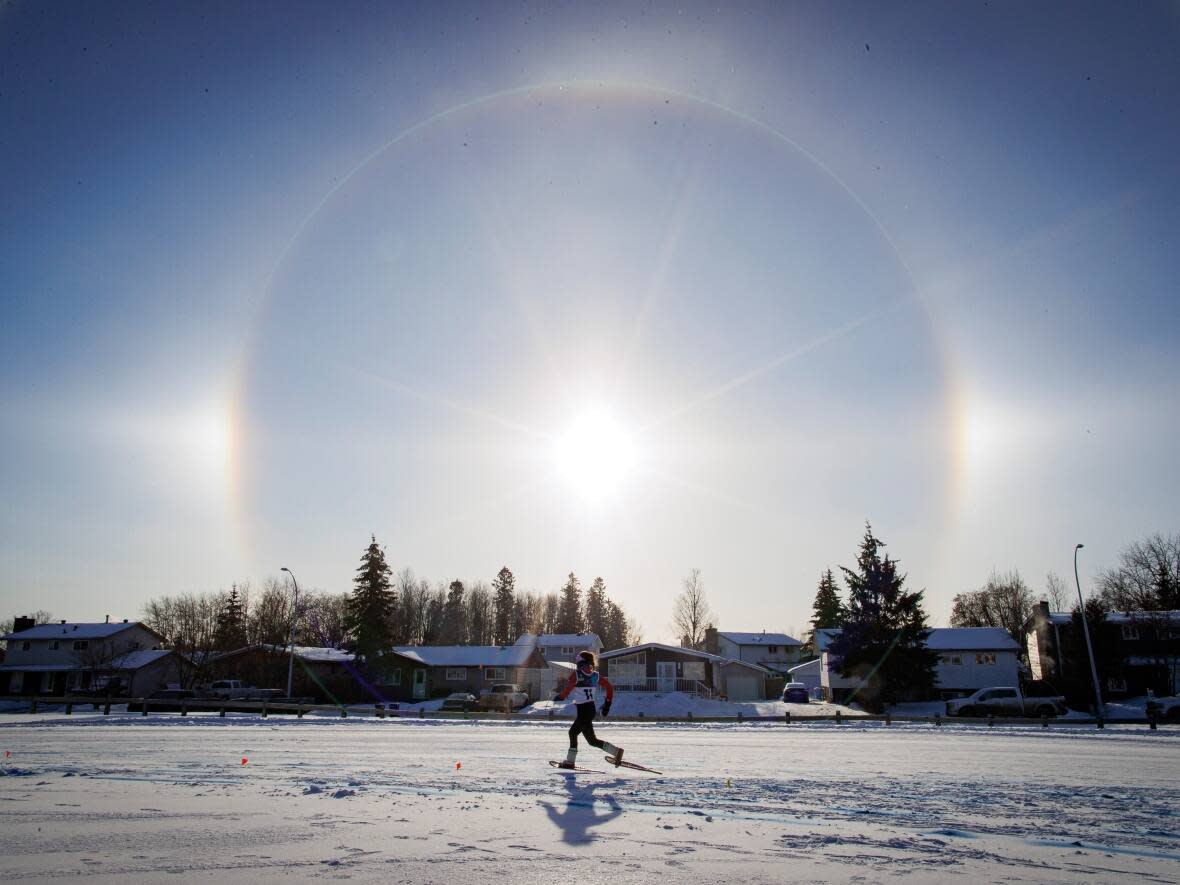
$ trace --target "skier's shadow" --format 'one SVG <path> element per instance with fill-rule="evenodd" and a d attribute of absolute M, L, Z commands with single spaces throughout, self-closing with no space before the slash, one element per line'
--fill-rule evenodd
<path fill-rule="evenodd" d="M 615 796 L 609 793 L 597 798 L 593 793 L 601 784 L 578 784 L 573 776 L 566 776 L 565 787 L 568 794 L 565 809 L 559 810 L 553 803 L 541 801 L 551 822 L 562 830 L 562 841 L 569 844 L 584 844 L 592 841 L 596 837 L 589 832 L 590 828 L 604 824 L 620 816 L 624 812 Z M 596 814 L 595 806 L 598 801 L 604 802 L 610 807 L 604 814 Z"/>

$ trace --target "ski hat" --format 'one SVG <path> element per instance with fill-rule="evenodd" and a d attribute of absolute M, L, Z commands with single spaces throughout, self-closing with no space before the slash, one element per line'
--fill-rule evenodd
<path fill-rule="evenodd" d="M 580 668 L 586 666 L 592 669 L 596 666 L 595 658 L 592 652 L 588 651 L 581 651 L 577 657 L 577 667 Z"/>

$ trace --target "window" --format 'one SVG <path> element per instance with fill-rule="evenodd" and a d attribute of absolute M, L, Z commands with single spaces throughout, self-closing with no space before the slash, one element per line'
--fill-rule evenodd
<path fill-rule="evenodd" d="M 40 689 L 41 693 L 51 693 L 53 689 L 54 675 L 52 672 L 43 672 L 41 680 Z"/>
<path fill-rule="evenodd" d="M 59 640 L 54 639 L 48 642 L 48 650 L 53 651 L 57 651 L 60 645 Z"/>
<path fill-rule="evenodd" d="M 9 694 L 17 694 L 21 692 L 23 688 L 23 672 L 17 671 L 11 674 L 9 685 Z"/>
<path fill-rule="evenodd" d="M 445 681 L 462 681 L 466 680 L 466 668 L 446 668 L 445 673 Z"/>
<path fill-rule="evenodd" d="M 504 682 L 506 679 L 505 668 L 490 667 L 485 669 L 485 680 L 492 682 Z"/>
<path fill-rule="evenodd" d="M 401 670 L 394 670 L 388 674 L 388 680 L 387 684 L 393 686 L 400 686 L 402 673 Z"/>
<path fill-rule="evenodd" d="M 21 644 L 21 651 L 29 651 L 31 647 L 31 640 L 24 640 Z"/>
<path fill-rule="evenodd" d="M 769 645 L 768 648 L 768 653 L 772 654 L 776 654 L 778 651 L 778 647 L 775 645 Z"/>
<path fill-rule="evenodd" d="M 697 662 L 684 662 L 683 667 L 683 679 L 702 682 L 705 680 L 705 664 L 702 660 Z"/>
<path fill-rule="evenodd" d="M 1138 626 L 1133 624 L 1125 624 L 1121 626 L 1122 639 L 1127 640 L 1137 640 L 1140 638 Z"/>
<path fill-rule="evenodd" d="M 957 666 L 962 664 L 962 655 L 943 655 L 941 658 L 941 663 L 945 665 L 952 665 Z"/>
<path fill-rule="evenodd" d="M 1125 679 L 1117 677 L 1109 677 L 1107 680 L 1107 687 L 1109 691 L 1118 692 L 1123 692 L 1127 691 Z"/>
<path fill-rule="evenodd" d="M 88 640 L 75 640 L 73 643 L 73 651 L 85 651 L 88 647 Z"/>
<path fill-rule="evenodd" d="M 573 655 L 575 652 L 575 647 L 571 646 L 562 646 L 560 652 L 563 655 Z"/>
<path fill-rule="evenodd" d="M 996 657 L 994 653 L 982 653 L 975 655 L 975 661 L 977 665 L 996 665 Z"/>

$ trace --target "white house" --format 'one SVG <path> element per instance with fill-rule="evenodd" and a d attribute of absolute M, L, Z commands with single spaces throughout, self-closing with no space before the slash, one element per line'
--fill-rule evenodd
<path fill-rule="evenodd" d="M 790 667 L 799 662 L 803 642 L 783 633 L 721 631 L 708 627 L 705 638 L 705 651 L 725 658 L 759 665 L 785 677 Z"/>
<path fill-rule="evenodd" d="M 733 701 L 762 700 L 766 698 L 766 681 L 773 675 L 769 670 L 755 663 L 734 660 L 694 649 L 649 642 L 637 646 L 605 652 L 600 659 L 603 672 L 618 691 L 657 692 L 682 692 L 710 697 L 721 696 Z"/>
<path fill-rule="evenodd" d="M 596 633 L 586 633 L 584 634 L 544 634 L 538 635 L 524 634 L 518 639 L 516 644 L 532 644 L 537 647 L 548 662 L 574 662 L 577 654 L 583 651 L 591 651 L 597 659 L 604 646 Z"/>
<path fill-rule="evenodd" d="M 940 655 L 936 669 L 936 688 L 942 698 L 960 697 L 989 686 L 1015 686 L 1019 684 L 1020 670 L 1020 646 L 1004 629 L 990 627 L 966 627 L 962 628 L 935 628 L 930 631 L 926 645 Z M 829 648 L 841 631 L 833 629 L 816 630 L 815 643 L 820 655 L 820 678 L 825 697 L 832 699 L 846 699 L 861 683 L 859 679 L 842 677 Z"/>
<path fill-rule="evenodd" d="M 115 694 L 147 694 L 179 678 L 174 651 L 162 648 L 164 637 L 139 622 L 76 623 L 63 621 L 37 625 L 30 618 L 17 618 L 12 632 L 1 637 L 7 642 L 7 656 L 0 668 L 0 693 L 64 695 L 68 692 L 110 686 Z"/>

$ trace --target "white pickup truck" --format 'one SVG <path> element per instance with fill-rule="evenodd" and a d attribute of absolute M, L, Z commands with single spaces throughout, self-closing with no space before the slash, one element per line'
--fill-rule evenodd
<path fill-rule="evenodd" d="M 1171 697 L 1155 697 L 1148 700 L 1146 707 L 1149 716 L 1154 716 L 1156 721 L 1180 722 L 1180 697 L 1173 696 Z"/>
<path fill-rule="evenodd" d="M 947 715 L 964 717 L 981 716 L 1032 717 L 1063 715 L 1067 710 L 1063 697 L 1042 686 L 1027 694 L 1018 687 L 1002 686 L 981 689 L 969 696 L 948 701 L 946 705 Z"/>
<path fill-rule="evenodd" d="M 493 685 L 490 690 L 486 689 L 481 691 L 479 702 L 481 708 L 494 711 L 514 709 L 528 705 L 529 701 L 528 695 L 519 685 L 503 683 Z"/>

